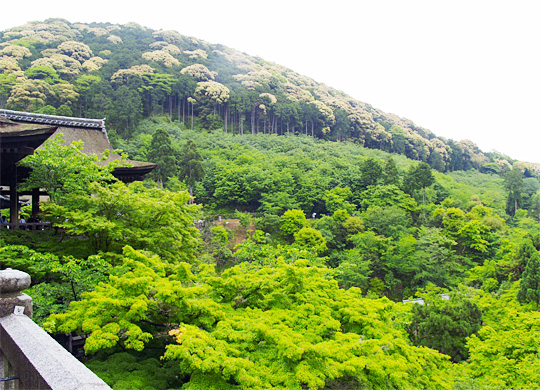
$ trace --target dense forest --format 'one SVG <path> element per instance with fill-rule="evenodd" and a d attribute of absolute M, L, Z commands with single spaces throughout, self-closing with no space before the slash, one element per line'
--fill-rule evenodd
<path fill-rule="evenodd" d="M 156 162 L 157 167 L 144 182 L 120 183 L 111 175 L 114 165 L 96 165 L 94 157 L 83 155 L 80 144 L 64 145 L 60 136 L 21 162 L 33 172 L 22 188 L 41 187 L 49 192 L 50 201 L 42 203 L 42 217 L 56 228 L 35 232 L 2 229 L 0 233 L 0 266 L 20 269 L 32 275 L 32 286 L 26 291 L 34 300 L 34 320 L 52 334 L 74 332 L 86 336 L 84 363 L 115 389 L 535 389 L 540 388 L 540 185 L 537 166 L 492 153 L 482 153 L 472 142 L 445 140 L 405 119 L 385 113 L 273 63 L 170 31 L 153 31 L 137 25 L 75 24 L 56 19 L 13 28 L 0 34 L 0 107 L 68 116 L 106 117 L 110 141 L 133 159 Z M 421 298 L 424 304 L 402 302 Z"/>
<path fill-rule="evenodd" d="M 441 172 L 471 169 L 502 174 L 511 169 L 515 161 L 498 153 L 483 153 L 473 142 L 444 139 L 406 119 L 384 112 L 284 67 L 221 45 L 215 45 L 171 31 L 154 31 L 135 24 L 120 25 L 71 23 L 61 19 L 50 19 L 43 22 L 32 22 L 0 33 L 0 108 L 93 118 L 106 118 L 110 136 L 130 139 L 140 120 L 156 114 L 167 114 L 171 120 L 178 121 L 190 128 L 220 129 L 230 134 L 304 134 L 321 139 L 351 141 L 367 147 L 405 155 L 410 159 L 427 162 L 434 169 Z M 540 166 L 521 162 L 520 169 L 529 177 L 540 175 Z"/>

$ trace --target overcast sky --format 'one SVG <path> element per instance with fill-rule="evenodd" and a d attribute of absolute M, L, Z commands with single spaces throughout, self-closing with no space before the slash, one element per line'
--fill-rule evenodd
<path fill-rule="evenodd" d="M 29 0 L 22 3 L 10 1 L 0 6 L 0 31 L 34 20 L 44 20 L 50 17 L 62 17 L 71 22 L 106 22 L 123 24 L 132 21 L 153 29 L 170 29 L 214 43 L 219 43 L 288 67 L 295 71 L 340 90 L 375 107 L 407 118 L 441 136 L 455 140 L 470 139 L 486 152 L 496 150 L 517 159 L 540 163 L 540 123 L 536 117 L 540 108 L 540 2 L 535 0 L 491 1 L 387 0 L 339 0 L 327 1 L 281 0 L 261 1 L 225 0 L 157 1 L 153 2 L 97 0 L 86 2 L 52 0 L 44 1 Z"/>

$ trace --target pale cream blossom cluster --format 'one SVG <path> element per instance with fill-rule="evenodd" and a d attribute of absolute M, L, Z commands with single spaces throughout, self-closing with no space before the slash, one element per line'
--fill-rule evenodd
<path fill-rule="evenodd" d="M 6 56 L 11 57 L 17 60 L 23 59 L 32 55 L 31 51 L 27 48 L 22 46 L 16 45 L 9 45 L 0 50 L 0 56 Z"/>
<path fill-rule="evenodd" d="M 268 93 L 261 93 L 259 96 L 263 101 L 270 105 L 273 105 L 277 103 L 277 99 L 275 95 Z"/>
<path fill-rule="evenodd" d="M 17 109 L 24 110 L 29 110 L 36 109 L 44 105 L 48 96 L 54 96 L 54 91 L 51 85 L 42 80 L 25 80 L 24 82 L 16 84 L 11 91 L 10 96 L 7 101 L 8 105 Z"/>
<path fill-rule="evenodd" d="M 309 102 L 314 100 L 314 98 L 310 91 L 303 89 L 298 86 L 291 83 L 286 83 L 285 87 L 287 99 L 292 102 Z"/>
<path fill-rule="evenodd" d="M 463 151 L 471 157 L 471 161 L 475 164 L 481 166 L 489 162 L 489 159 L 481 151 L 476 144 L 469 140 L 462 140 L 456 143 L 461 147 Z"/>
<path fill-rule="evenodd" d="M 445 144 L 441 139 L 437 138 L 434 138 L 430 140 L 429 141 L 432 150 L 436 151 L 440 154 L 442 158 L 445 163 L 449 161 L 450 160 L 449 149 L 450 149 L 449 145 Z"/>
<path fill-rule="evenodd" d="M 183 38 L 181 34 L 180 35 L 177 31 L 171 30 L 161 30 L 153 33 L 153 37 L 158 41 L 164 41 L 171 44 L 178 44 L 183 42 Z"/>
<path fill-rule="evenodd" d="M 70 57 L 78 61 L 82 64 L 85 61 L 91 58 L 93 55 L 92 51 L 89 46 L 81 42 L 73 41 L 66 41 L 59 44 L 57 48 L 59 53 Z"/>
<path fill-rule="evenodd" d="M 70 105 L 76 102 L 79 96 L 75 89 L 74 85 L 69 83 L 58 83 L 53 86 L 53 90 L 61 104 L 65 104 Z"/>
<path fill-rule="evenodd" d="M 165 41 L 157 41 L 150 44 L 149 47 L 155 50 L 162 50 L 171 54 L 175 55 L 179 55 L 182 53 L 181 49 L 177 46 L 173 44 L 169 43 Z"/>
<path fill-rule="evenodd" d="M 12 28 L 4 32 L 4 39 L 13 40 L 18 40 L 23 39 L 32 42 L 50 43 L 59 42 L 77 39 L 81 37 L 81 32 L 69 26 L 68 22 L 62 19 L 56 19 L 54 20 L 48 20 L 46 23 L 42 22 L 30 22 L 21 26 Z"/>
<path fill-rule="evenodd" d="M 178 46 L 172 44 L 168 44 L 168 45 L 162 48 L 161 50 L 166 52 L 172 55 L 179 55 L 183 52 L 182 51 Z"/>
<path fill-rule="evenodd" d="M 208 58 L 208 54 L 204 50 L 200 49 L 198 49 L 191 51 L 185 50 L 183 53 L 188 55 L 190 59 L 191 58 L 201 58 L 206 59 Z"/>
<path fill-rule="evenodd" d="M 183 74 L 187 74 L 193 77 L 197 81 L 206 81 L 213 80 L 217 74 L 217 72 L 211 71 L 205 66 L 201 64 L 193 64 L 182 69 L 181 72 Z"/>
<path fill-rule="evenodd" d="M 158 50 L 162 49 L 164 47 L 169 45 L 169 43 L 164 41 L 157 41 L 150 44 L 149 47 L 153 49 Z"/>
<path fill-rule="evenodd" d="M 156 62 L 161 63 L 167 67 L 177 66 L 181 64 L 180 61 L 175 58 L 170 54 L 164 51 L 160 50 L 155 50 L 157 51 L 147 52 L 142 54 L 142 57 L 147 60 Z"/>
<path fill-rule="evenodd" d="M 130 77 L 141 77 L 145 74 L 150 73 L 154 73 L 155 69 L 148 65 L 145 64 L 141 65 L 135 65 L 128 69 L 121 69 L 114 73 L 111 77 L 111 82 L 119 84 L 126 83 Z"/>
<path fill-rule="evenodd" d="M 80 31 L 84 31 L 90 34 L 92 34 L 96 36 L 102 36 L 109 35 L 110 31 L 114 29 L 120 29 L 120 27 L 118 26 L 109 26 L 106 28 L 96 27 L 92 27 L 86 24 L 78 23 L 77 24 L 73 24 L 73 27 Z"/>
<path fill-rule="evenodd" d="M 236 80 L 240 81 L 242 85 L 246 86 L 249 89 L 253 89 L 260 86 L 267 85 L 270 81 L 273 75 L 269 71 L 260 66 L 257 66 L 257 69 L 246 74 L 238 74 L 233 76 Z"/>
<path fill-rule="evenodd" d="M 82 67 L 85 71 L 89 72 L 98 70 L 108 61 L 100 57 L 96 56 L 91 58 L 83 63 Z"/>
<path fill-rule="evenodd" d="M 230 90 L 224 85 L 220 83 L 213 81 L 206 81 L 204 82 L 198 82 L 195 92 L 196 96 L 200 98 L 207 98 L 214 102 L 218 104 L 222 104 L 228 101 L 230 97 Z"/>
<path fill-rule="evenodd" d="M 43 57 L 36 60 L 32 62 L 32 66 L 46 66 L 55 69 L 60 76 L 66 78 L 71 78 L 79 74 L 82 70 L 82 66 L 80 62 L 75 59 L 63 54 L 53 53 L 55 52 L 49 52 L 47 57 Z"/>
<path fill-rule="evenodd" d="M 10 106 L 18 109 L 31 111 L 45 105 L 49 98 L 59 99 L 60 104 L 72 104 L 78 99 L 79 95 L 74 89 L 73 85 L 69 83 L 59 83 L 52 86 L 43 80 L 25 79 L 14 86 L 7 101 Z"/>
<path fill-rule="evenodd" d="M 311 102 L 318 110 L 324 118 L 324 122 L 325 126 L 330 126 L 334 125 L 336 121 L 334 113 L 332 109 L 324 103 L 320 101 L 316 100 L 312 102 Z"/>
<path fill-rule="evenodd" d="M 123 42 L 121 37 L 117 36 L 118 35 L 113 35 L 111 34 L 108 38 L 107 36 L 107 40 L 115 44 L 118 44 Z"/>
<path fill-rule="evenodd" d="M 21 71 L 21 69 L 16 59 L 12 57 L 1 57 L 0 60 L 0 73 L 11 73 L 19 71 Z"/>

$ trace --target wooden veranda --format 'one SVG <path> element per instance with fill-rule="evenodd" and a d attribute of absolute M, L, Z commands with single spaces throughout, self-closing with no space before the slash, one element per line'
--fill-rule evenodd
<path fill-rule="evenodd" d="M 89 119 L 47 115 L 0 109 L 0 195 L 9 196 L 10 210 L 10 224 L 17 226 L 19 219 L 19 195 L 30 195 L 32 204 L 32 216 L 36 217 L 39 211 L 39 196 L 45 194 L 38 189 L 24 193 L 18 193 L 17 188 L 18 184 L 25 180 L 30 173 L 29 169 L 17 165 L 23 158 L 34 153 L 47 139 L 56 134 L 62 133 L 67 144 L 80 140 L 84 141 L 83 153 L 101 155 L 107 150 L 110 151 L 109 160 L 114 160 L 122 158 L 114 150 L 110 143 L 106 132 L 104 119 Z M 153 170 L 157 166 L 152 163 L 128 160 L 129 166 L 116 167 L 112 175 L 125 182 L 129 182 L 143 179 L 144 175 Z"/>

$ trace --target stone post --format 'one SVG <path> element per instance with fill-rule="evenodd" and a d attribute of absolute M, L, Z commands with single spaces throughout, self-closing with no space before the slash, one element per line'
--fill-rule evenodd
<path fill-rule="evenodd" d="M 9 268 L 0 272 L 0 319 L 8 316 L 12 314 L 21 315 L 25 315 L 32 319 L 33 304 L 31 297 L 21 291 L 29 287 L 31 282 L 30 276 L 24 272 Z M 0 377 L 5 378 L 11 377 L 18 378 L 15 374 L 13 367 L 11 366 L 0 348 Z M 6 382 L 0 382 L 0 389 L 5 390 L 14 390 L 19 389 L 20 385 L 19 379 Z"/>
<path fill-rule="evenodd" d="M 8 269 L 0 271 L 0 319 L 11 314 L 15 314 L 19 315 L 23 314 L 31 318 L 33 313 L 33 305 L 31 297 L 21 292 L 23 290 L 29 287 L 31 282 L 30 276 L 24 272 L 8 268 Z"/>

